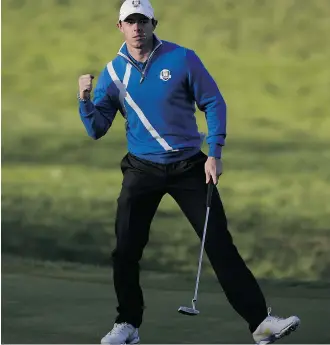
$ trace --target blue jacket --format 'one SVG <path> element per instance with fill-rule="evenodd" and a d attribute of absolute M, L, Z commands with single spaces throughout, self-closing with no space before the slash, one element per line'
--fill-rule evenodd
<path fill-rule="evenodd" d="M 89 136 L 94 139 L 98 139 L 105 135 L 110 127 L 118 110 L 126 120 L 126 133 L 128 144 L 128 151 L 138 157 L 160 163 L 168 163 L 185 159 L 200 151 L 203 138 L 198 130 L 195 114 L 195 104 L 205 113 L 208 129 L 206 141 L 209 146 L 208 156 L 220 158 L 222 147 L 225 143 L 226 131 L 226 104 L 215 82 L 194 51 L 166 41 L 160 41 L 155 35 L 155 47 L 148 60 L 143 70 L 130 58 L 125 42 L 114 60 L 108 63 L 100 75 L 95 88 L 93 101 L 79 102 L 79 110 L 81 118 Z"/>

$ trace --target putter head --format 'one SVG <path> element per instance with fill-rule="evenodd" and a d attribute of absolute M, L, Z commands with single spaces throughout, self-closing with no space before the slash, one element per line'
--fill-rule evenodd
<path fill-rule="evenodd" d="M 199 314 L 199 311 L 197 309 L 181 306 L 180 308 L 179 306 L 178 312 L 182 314 L 191 316 L 195 316 Z"/>

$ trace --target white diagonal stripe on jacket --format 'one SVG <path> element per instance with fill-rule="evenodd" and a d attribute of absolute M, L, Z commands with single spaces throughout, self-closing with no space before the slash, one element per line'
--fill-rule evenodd
<path fill-rule="evenodd" d="M 132 66 L 130 63 L 127 63 L 126 68 L 125 74 L 123 82 L 121 82 L 116 73 L 113 66 L 112 62 L 109 62 L 107 66 L 108 71 L 113 81 L 117 87 L 119 91 L 119 98 L 122 105 L 123 109 L 125 109 L 124 104 L 124 99 L 136 113 L 143 124 L 148 131 L 152 136 L 153 138 L 157 140 L 160 145 L 167 151 L 175 151 L 160 135 L 151 124 L 144 114 L 140 108 L 130 96 L 126 89 L 128 85 L 129 80 Z"/>

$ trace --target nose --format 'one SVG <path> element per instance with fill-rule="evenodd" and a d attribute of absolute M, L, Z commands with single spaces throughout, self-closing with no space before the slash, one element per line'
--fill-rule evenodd
<path fill-rule="evenodd" d="M 141 32 L 142 28 L 141 30 L 141 25 L 137 22 L 138 23 L 134 23 L 133 28 L 134 32 L 139 32 L 137 33 Z"/>

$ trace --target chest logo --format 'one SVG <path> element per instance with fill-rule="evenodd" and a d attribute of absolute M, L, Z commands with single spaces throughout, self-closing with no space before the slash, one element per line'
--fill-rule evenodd
<path fill-rule="evenodd" d="M 135 7 L 139 7 L 141 4 L 140 0 L 133 0 L 132 3 L 133 6 Z"/>
<path fill-rule="evenodd" d="M 160 73 L 160 79 L 165 80 L 163 81 L 168 81 L 171 77 L 171 72 L 167 69 L 163 69 Z"/>

